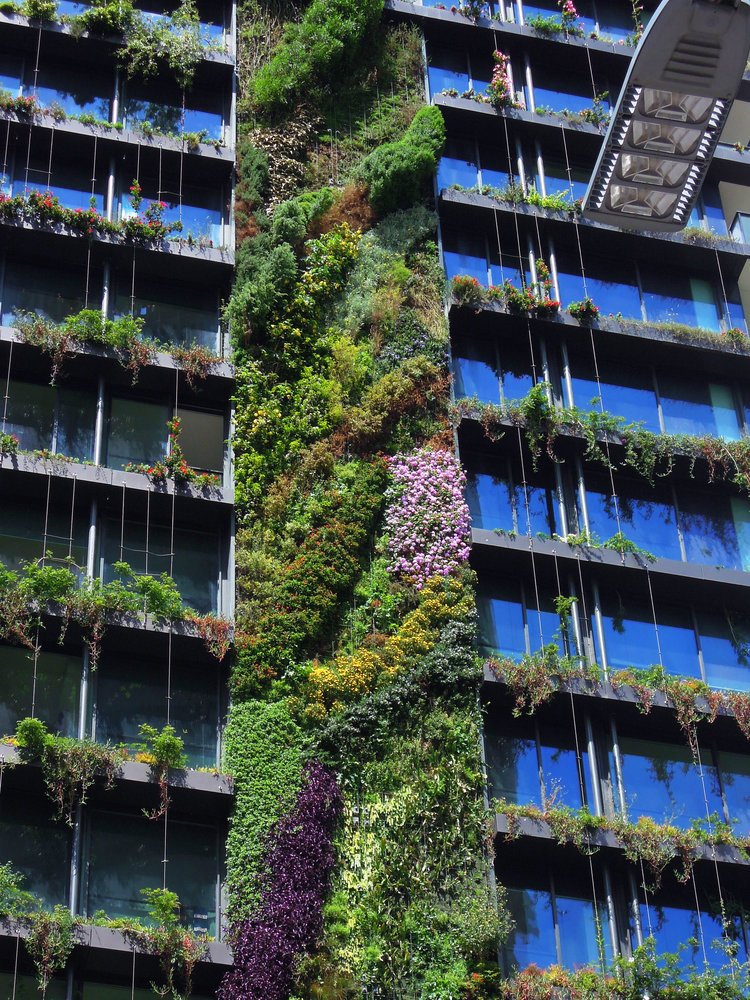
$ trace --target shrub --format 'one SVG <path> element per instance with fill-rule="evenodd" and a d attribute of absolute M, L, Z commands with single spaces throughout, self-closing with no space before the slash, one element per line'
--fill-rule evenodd
<path fill-rule="evenodd" d="M 339 77 L 357 63 L 368 34 L 378 22 L 384 6 L 383 0 L 312 0 L 298 23 L 288 24 L 281 42 L 270 61 L 258 71 L 253 81 L 253 95 L 255 103 L 261 110 L 272 113 L 291 108 L 297 102 L 321 90 L 327 91 L 337 82 Z"/>
<path fill-rule="evenodd" d="M 403 138 L 397 142 L 387 143 L 374 150 L 363 162 L 360 167 L 361 178 L 368 187 L 371 204 L 380 215 L 408 206 L 419 198 L 426 182 L 433 174 L 445 141 L 445 127 L 440 109 L 431 106 L 422 108 L 418 111 Z"/>

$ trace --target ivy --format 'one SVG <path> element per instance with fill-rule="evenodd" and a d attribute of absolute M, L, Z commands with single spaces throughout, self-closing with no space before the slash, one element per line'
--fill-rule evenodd
<path fill-rule="evenodd" d="M 235 801 L 227 842 L 227 882 L 230 918 L 235 922 L 247 918 L 258 908 L 264 879 L 263 858 L 266 840 L 271 829 L 291 806 L 301 786 L 303 734 L 283 703 L 235 702 L 230 709 L 224 740 L 224 769 L 235 777 Z"/>

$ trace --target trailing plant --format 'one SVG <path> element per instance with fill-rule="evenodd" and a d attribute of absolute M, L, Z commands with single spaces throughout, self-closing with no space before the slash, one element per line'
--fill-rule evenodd
<path fill-rule="evenodd" d="M 139 931 L 132 935 L 146 951 L 158 957 L 164 980 L 163 984 L 150 983 L 153 990 L 159 997 L 169 997 L 173 1000 L 188 1000 L 191 994 L 194 968 L 207 952 L 206 937 L 194 935 L 180 923 L 180 902 L 176 893 L 166 889 L 141 889 L 141 893 L 149 905 L 148 921 L 150 925 L 147 931 Z"/>
<path fill-rule="evenodd" d="M 496 49 L 493 53 L 494 63 L 492 77 L 487 92 L 493 106 L 503 109 L 515 106 L 515 99 L 511 83 L 509 72 L 510 56 Z"/>
<path fill-rule="evenodd" d="M 153 779 L 158 783 L 160 803 L 157 809 L 152 811 L 144 810 L 144 815 L 153 820 L 164 817 L 170 804 L 168 789 L 170 770 L 184 770 L 187 765 L 187 758 L 184 752 L 184 742 L 176 733 L 175 728 L 167 724 L 160 731 L 148 724 L 139 725 L 139 733 L 144 741 L 145 750 L 138 754 L 138 759 L 150 765 Z"/>
<path fill-rule="evenodd" d="M 205 381 L 214 368 L 222 362 L 222 358 L 214 354 L 207 348 L 197 344 L 184 347 L 179 346 L 171 348 L 170 353 L 180 368 L 185 374 L 187 382 L 190 388 L 195 390 L 201 382 Z"/>
<path fill-rule="evenodd" d="M 37 763 L 41 766 L 47 793 L 55 808 L 55 818 L 72 826 L 77 805 L 86 803 L 88 791 L 98 776 L 103 778 L 106 788 L 112 788 L 120 765 L 125 757 L 124 750 L 98 744 L 88 739 L 81 740 L 51 734 L 40 720 L 31 717 L 18 721 L 14 738 L 23 762 Z"/>
<path fill-rule="evenodd" d="M 39 909 L 26 917 L 25 922 L 28 928 L 25 946 L 34 963 L 40 994 L 45 998 L 50 983 L 54 975 L 64 969 L 74 946 L 73 928 L 74 922 L 69 907 L 58 905 L 51 910 Z"/>

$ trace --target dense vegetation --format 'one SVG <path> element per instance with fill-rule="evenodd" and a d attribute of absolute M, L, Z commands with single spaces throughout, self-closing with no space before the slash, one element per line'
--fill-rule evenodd
<path fill-rule="evenodd" d="M 221 990 L 225 999 L 267 996 L 347 996 L 368 987 L 448 998 L 489 987 L 501 921 L 487 881 L 488 841 L 480 757 L 473 585 L 467 562 L 468 513 L 461 493 L 462 474 L 451 453 L 444 288 L 436 247 L 430 183 L 446 135 L 439 110 L 422 106 L 421 41 L 415 29 L 381 25 L 382 2 L 312 2 L 302 14 L 291 6 L 246 3 L 241 23 L 242 111 L 238 197 L 240 231 L 236 288 L 227 309 L 237 375 L 236 489 L 239 520 L 237 644 L 231 678 L 232 700 L 225 764 L 237 777 L 238 796 L 229 839 L 228 868 L 236 968 Z M 254 41 L 262 35 L 277 42 L 268 61 L 259 64 Z M 311 862 L 299 869 L 299 851 Z"/>

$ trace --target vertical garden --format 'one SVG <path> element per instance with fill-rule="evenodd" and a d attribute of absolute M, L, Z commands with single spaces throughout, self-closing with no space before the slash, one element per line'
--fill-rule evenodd
<path fill-rule="evenodd" d="M 496 945 L 502 929 L 488 877 L 490 838 L 483 793 L 477 692 L 481 675 L 474 652 L 475 610 L 469 556 L 469 521 L 450 423 L 444 283 L 435 241 L 432 178 L 445 137 L 441 113 L 424 103 L 421 37 L 415 28 L 383 22 L 383 0 L 313 0 L 308 5 L 248 0 L 239 9 L 240 71 L 236 286 L 227 310 L 236 370 L 237 633 L 224 761 L 238 788 L 227 854 L 230 921 L 236 964 L 221 988 L 222 999 L 361 995 L 363 989 L 414 997 L 482 995 L 496 975 Z"/>

